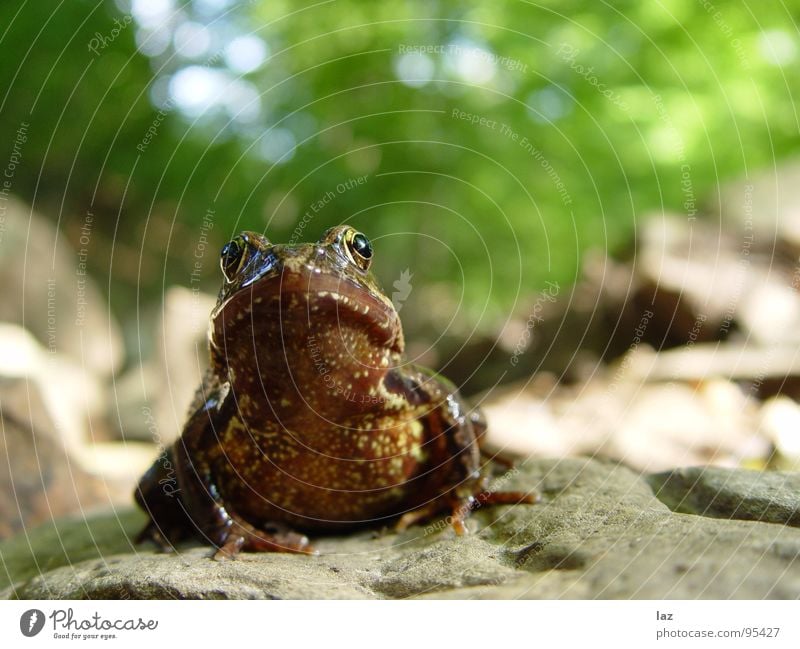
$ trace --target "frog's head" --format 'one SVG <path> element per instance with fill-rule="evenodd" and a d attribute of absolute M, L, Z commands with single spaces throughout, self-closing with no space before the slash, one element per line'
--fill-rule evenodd
<path fill-rule="evenodd" d="M 329 229 L 317 243 L 289 244 L 273 244 L 265 236 L 252 232 L 243 232 L 223 247 L 220 262 L 225 280 L 212 316 L 210 339 L 213 357 L 237 371 L 244 371 L 244 365 L 263 362 L 274 366 L 279 355 L 291 367 L 302 365 L 300 356 L 307 357 L 309 348 L 322 347 L 328 362 L 343 365 L 379 363 L 386 354 L 402 354 L 404 344 L 400 320 L 392 303 L 381 291 L 370 271 L 374 250 L 367 237 L 350 226 L 342 225 Z M 334 352 L 342 356 L 334 359 Z"/>

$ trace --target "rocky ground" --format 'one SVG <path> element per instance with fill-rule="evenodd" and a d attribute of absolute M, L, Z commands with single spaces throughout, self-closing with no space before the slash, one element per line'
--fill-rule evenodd
<path fill-rule="evenodd" d="M 214 297 L 180 287 L 166 289 L 162 303 L 137 313 L 137 335 L 149 344 L 132 357 L 99 285 L 82 276 L 77 256 L 50 221 L 15 200 L 6 214 L 8 233 L 31 231 L 36 248 L 26 253 L 25 241 L 10 235 L 0 242 L 0 279 L 23 290 L 3 302 L 0 314 L 0 594 L 6 597 L 120 597 L 611 598 L 797 598 L 800 594 L 800 366 L 800 189 L 800 164 L 722 187 L 710 215 L 696 221 L 664 213 L 643 216 L 630 254 L 615 258 L 587 250 L 582 278 L 550 299 L 530 294 L 496 336 L 456 341 L 461 352 L 450 356 L 443 342 L 444 373 L 458 381 L 488 415 L 490 450 L 521 458 L 515 486 L 542 491 L 543 504 L 486 510 L 475 515 L 472 534 L 458 539 L 446 526 L 316 540 L 320 556 L 248 555 L 228 564 L 211 562 L 206 548 L 186 547 L 172 557 L 130 544 L 144 517 L 132 509 L 131 489 L 155 456 L 179 434 L 187 407 L 207 361 L 205 334 Z M 53 265 L 25 264 L 25 254 L 40 257 L 57 249 Z"/>
<path fill-rule="evenodd" d="M 606 460 L 527 460 L 503 487 L 538 489 L 544 498 L 540 505 L 491 508 L 477 513 L 470 522 L 471 534 L 458 538 L 444 525 L 419 526 L 400 534 L 367 532 L 315 541 L 320 555 L 248 554 L 233 562 L 212 562 L 208 548 L 190 545 L 171 555 L 157 553 L 147 546 L 134 547 L 130 540 L 144 520 L 141 514 L 130 510 L 51 524 L 0 544 L 3 572 L 0 578 L 0 594 L 6 598 L 528 598 L 800 598 L 800 475 L 713 469 L 642 475 Z"/>

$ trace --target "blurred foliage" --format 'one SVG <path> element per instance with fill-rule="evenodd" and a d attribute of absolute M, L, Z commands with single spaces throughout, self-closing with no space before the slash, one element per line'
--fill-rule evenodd
<path fill-rule="evenodd" d="M 38 2 L 6 0 L 0 4 L 1 65 L 0 155 L 9 158 L 20 123 L 31 124 L 12 190 L 52 217 L 75 242 L 87 210 L 99 216 L 91 241 L 91 269 L 108 283 L 112 306 L 124 317 L 138 304 L 157 304 L 165 284 L 191 284 L 196 266 L 203 288 L 217 290 L 216 250 L 239 229 L 265 230 L 274 241 L 299 240 L 315 239 L 329 226 L 349 219 L 375 240 L 378 273 L 388 289 L 407 267 L 413 274 L 408 302 L 411 334 L 430 339 L 443 330 L 462 337 L 477 327 L 491 336 L 514 309 L 520 313 L 546 281 L 570 282 L 587 247 L 616 250 L 631 238 L 637 217 L 655 208 L 691 212 L 719 180 L 751 171 L 798 150 L 797 4 L 684 0 L 597 2 L 585 0 L 483 2 L 425 1 L 420 2 L 163 0 Z M 454 109 L 487 119 L 483 125 L 452 116 Z M 343 192 L 336 186 L 360 175 L 367 181 Z M 202 227 L 207 210 L 213 210 L 213 229 Z M 434 46 L 428 53 L 408 52 L 416 46 Z M 536 156 L 524 147 L 522 137 L 535 146 Z M 335 197 L 313 210 L 331 192 Z"/>

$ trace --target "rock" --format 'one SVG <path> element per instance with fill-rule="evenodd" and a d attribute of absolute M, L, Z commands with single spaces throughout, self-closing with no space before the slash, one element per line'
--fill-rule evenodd
<path fill-rule="evenodd" d="M 0 307 L 0 321 L 17 324 L 29 330 L 42 345 L 55 355 L 67 356 L 89 372 L 108 377 L 121 366 L 124 353 L 122 338 L 117 322 L 111 315 L 107 302 L 98 288 L 86 273 L 86 260 L 92 252 L 92 230 L 96 224 L 90 215 L 85 216 L 81 239 L 84 245 L 80 251 L 75 251 L 52 223 L 18 200 L 11 198 L 2 202 L 4 226 L 0 242 L 0 286 L 14 288 L 4 292 Z"/>
<path fill-rule="evenodd" d="M 643 332 L 643 340 L 657 348 L 715 340 L 734 334 L 751 344 L 761 345 L 796 344 L 800 339 L 800 297 L 793 265 L 769 248 L 766 241 L 759 240 L 760 247 L 755 245 L 751 232 L 740 233 L 709 219 L 688 223 L 684 217 L 666 214 L 644 217 L 637 244 L 637 257 L 631 263 L 633 269 L 632 294 L 620 303 L 621 317 L 618 335 L 626 336 L 636 327 L 642 313 L 649 311 L 653 314 Z"/>
<path fill-rule="evenodd" d="M 634 381 L 679 381 L 692 384 L 706 380 L 710 377 L 722 377 L 748 385 L 750 393 L 757 396 L 760 385 L 767 380 L 784 381 L 800 374 L 800 360 L 795 358 L 796 347 L 785 345 L 775 345 L 766 349 L 753 344 L 729 343 L 723 345 L 716 343 L 707 343 L 655 353 L 649 348 L 640 348 L 630 354 L 627 365 L 628 379 Z"/>
<path fill-rule="evenodd" d="M 131 540 L 144 518 L 144 513 L 128 509 L 122 512 L 89 514 L 86 518 L 76 517 L 52 520 L 25 534 L 0 542 L 0 558 L 9 572 L 4 581 L 0 581 L 4 589 L 12 581 L 26 581 L 66 565 L 77 564 L 89 560 L 97 560 L 104 556 L 117 555 L 134 550 Z"/>
<path fill-rule="evenodd" d="M 109 391 L 109 401 L 119 412 L 119 420 L 125 423 L 120 435 L 126 439 L 146 440 L 165 447 L 179 436 L 189 407 L 208 364 L 208 349 L 207 334 L 210 314 L 216 302 L 214 296 L 181 287 L 171 287 L 165 294 L 162 315 L 152 325 L 155 343 L 152 357 L 126 372 Z"/>
<path fill-rule="evenodd" d="M 0 437 L 0 540 L 58 516 L 78 511 L 82 508 L 109 503 L 103 496 L 103 483 L 70 460 L 68 450 L 58 441 L 52 426 L 46 415 L 46 408 L 36 387 L 0 381 L 0 423 L 2 430 Z M 34 420 L 24 411 L 28 407 L 37 413 Z"/>
<path fill-rule="evenodd" d="M 776 244 L 786 243 L 795 253 L 800 250 L 800 161 L 796 160 L 784 163 L 776 168 L 757 173 L 751 178 L 735 180 L 724 184 L 713 195 L 712 213 L 721 215 L 727 230 L 743 234 L 752 233 L 755 246 L 774 252 Z"/>
<path fill-rule="evenodd" d="M 537 488 L 543 496 L 542 504 L 489 508 L 477 512 L 468 523 L 472 533 L 458 538 L 442 520 L 397 533 L 362 532 L 345 536 L 314 539 L 319 555 L 246 554 L 234 562 L 213 562 L 208 548 L 189 543 L 174 554 L 158 554 L 150 546 L 132 546 L 129 541 L 145 520 L 142 514 L 132 511 L 102 515 L 85 520 L 62 520 L 31 533 L 29 539 L 18 538 L 0 544 L 0 557 L 8 572 L 0 574 L 0 594 L 5 597 L 36 598 L 640 598 L 795 598 L 800 588 L 800 531 L 775 518 L 778 524 L 712 518 L 673 512 L 654 495 L 646 477 L 621 466 L 592 459 L 530 460 L 502 478 L 503 488 Z M 769 474 L 746 475 L 751 482 L 770 481 Z"/>
<path fill-rule="evenodd" d="M 15 325 L 0 323 L 0 423 L 3 433 L 0 443 L 0 539 L 53 518 L 95 507 L 128 502 L 135 481 L 156 454 L 153 445 L 109 443 L 96 443 L 89 438 L 102 438 L 108 427 L 103 418 L 102 390 L 95 375 L 76 365 L 65 354 L 51 354 L 40 345 L 29 332 Z"/>
<path fill-rule="evenodd" d="M 765 402 L 760 411 L 760 430 L 773 444 L 775 451 L 772 460 L 776 468 L 794 471 L 800 470 L 800 406 L 793 400 L 784 396 L 777 396 Z"/>
<path fill-rule="evenodd" d="M 157 357 L 164 385 L 170 398 L 162 400 L 160 418 L 164 422 L 183 424 L 187 412 L 209 363 L 208 338 L 210 315 L 216 303 L 216 297 L 181 287 L 172 287 L 166 292 L 162 317 L 157 337 L 161 345 Z M 181 431 L 179 426 L 176 435 Z"/>
<path fill-rule="evenodd" d="M 648 383 L 644 359 L 632 353 L 606 373 L 599 370 L 591 381 L 573 386 L 555 385 L 545 394 L 520 384 L 507 388 L 483 406 L 490 426 L 486 441 L 492 450 L 506 455 L 566 457 L 582 454 L 614 459 L 645 472 L 663 471 L 676 466 L 703 464 L 736 466 L 747 460 L 766 460 L 771 446 L 765 435 L 758 433 L 757 404 L 733 383 L 723 380 L 710 380 L 694 384 L 676 383 Z M 650 352 L 651 362 L 663 355 Z"/>
<path fill-rule="evenodd" d="M 650 476 L 650 481 L 658 498 L 674 511 L 718 518 L 765 522 L 800 527 L 800 473 L 735 470 L 707 467 L 692 467 Z"/>
<path fill-rule="evenodd" d="M 648 472 L 665 470 L 677 466 L 700 464 L 737 466 L 749 459 L 763 459 L 769 454 L 769 443 L 755 433 L 756 404 L 734 384 L 725 380 L 709 380 L 693 386 L 679 383 L 663 383 L 645 384 L 634 392 L 628 391 L 620 417 L 606 426 L 609 432 L 607 446 L 600 452 Z"/>
<path fill-rule="evenodd" d="M 91 373 L 86 371 L 66 355 L 51 353 L 36 340 L 30 332 L 16 325 L 0 323 L 0 377 L 6 386 L 6 406 L 20 408 L 16 415 L 21 420 L 44 424 L 40 429 L 71 450 L 84 443 L 91 425 L 96 435 L 102 436 L 102 388 L 97 378 Z M 26 404 L 28 387 L 37 392 L 41 400 L 40 407 L 30 407 Z M 18 387 L 14 390 L 10 389 L 12 384 Z"/>
<path fill-rule="evenodd" d="M 719 338 L 721 327 L 729 327 L 740 299 L 747 274 L 741 271 L 738 242 L 708 219 L 689 223 L 683 215 L 657 213 L 643 217 L 637 242 L 637 257 L 631 262 L 634 274 L 632 296 L 624 296 L 631 303 L 623 303 L 621 334 L 634 338 L 630 332 L 638 326 L 644 312 L 652 312 L 642 335 L 643 339 L 657 348 L 688 342 L 691 333 L 693 342 Z"/>

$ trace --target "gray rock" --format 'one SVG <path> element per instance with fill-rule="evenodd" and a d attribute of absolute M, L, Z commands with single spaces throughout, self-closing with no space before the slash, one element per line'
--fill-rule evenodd
<path fill-rule="evenodd" d="M 109 501 L 101 480 L 85 471 L 76 461 L 70 449 L 59 439 L 41 394 L 36 387 L 23 380 L 10 380 L 0 375 L 0 491 L 0 539 L 6 538 L 45 521 Z"/>
<path fill-rule="evenodd" d="M 108 386 L 108 403 L 120 422 L 124 422 L 119 435 L 125 439 L 147 440 L 166 447 L 179 436 L 182 424 L 209 362 L 207 334 L 210 314 L 216 302 L 214 296 L 181 287 L 171 287 L 164 293 L 164 302 L 157 318 L 152 315 L 143 315 L 142 331 L 147 331 L 154 344 L 146 360 L 133 366 Z"/>
<path fill-rule="evenodd" d="M 646 478 L 621 466 L 595 460 L 529 460 L 502 483 L 504 488 L 536 488 L 544 495 L 541 505 L 486 508 L 468 521 L 472 534 L 457 538 L 448 527 L 435 522 L 400 533 L 363 532 L 347 536 L 314 539 L 320 556 L 246 554 L 236 561 L 219 563 L 209 560 L 210 549 L 191 544 L 171 555 L 154 553 L 149 546 L 134 547 L 129 540 L 144 520 L 140 513 L 109 514 L 85 521 L 62 521 L 1 545 L 0 594 L 8 598 L 492 598 L 797 598 L 800 592 L 800 530 L 781 524 L 718 519 L 673 512 L 655 496 Z"/>
<path fill-rule="evenodd" d="M 800 527 L 800 473 L 767 472 L 738 470 L 711 467 L 692 467 L 649 476 L 649 480 L 658 498 L 674 511 L 718 518 L 768 522 Z"/>
<path fill-rule="evenodd" d="M 722 185 L 711 197 L 710 213 L 720 215 L 725 226 L 733 232 L 740 232 L 746 226 L 753 230 L 755 247 L 765 251 L 772 256 L 776 239 L 790 244 L 797 250 L 800 246 L 800 160 L 795 159 L 781 163 L 778 167 L 759 172 L 750 177 L 733 180 Z"/>
<path fill-rule="evenodd" d="M 147 468 L 156 454 L 154 445 L 102 441 L 109 431 L 108 422 L 102 416 L 101 390 L 97 379 L 65 355 L 53 356 L 36 341 L 32 334 L 19 326 L 0 322 L 0 485 L 0 540 L 47 521 L 95 507 L 108 507 L 130 502 L 130 494 L 137 479 Z"/>
<path fill-rule="evenodd" d="M 3 226 L 0 231 L 0 286 L 5 287 L 0 307 L 0 321 L 18 324 L 31 332 L 53 357 L 65 356 L 96 376 L 109 376 L 123 364 L 124 346 L 119 325 L 112 315 L 103 293 L 88 274 L 87 264 L 99 250 L 97 219 L 89 214 L 82 215 L 73 236 L 77 249 L 73 248 L 54 223 L 14 197 L 0 202 L 0 214 Z"/>

